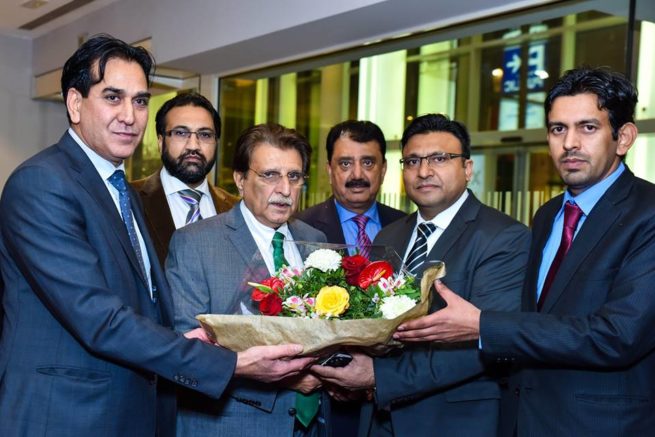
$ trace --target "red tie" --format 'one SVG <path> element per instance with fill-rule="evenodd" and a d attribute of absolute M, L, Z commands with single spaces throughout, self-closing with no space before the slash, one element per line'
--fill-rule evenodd
<path fill-rule="evenodd" d="M 561 241 L 555 257 L 549 269 L 538 301 L 537 307 L 540 311 L 542 307 L 551 285 L 563 259 L 571 245 L 579 219 L 583 216 L 583 211 L 574 203 L 569 201 L 565 204 L 564 217 L 564 222 Z"/>

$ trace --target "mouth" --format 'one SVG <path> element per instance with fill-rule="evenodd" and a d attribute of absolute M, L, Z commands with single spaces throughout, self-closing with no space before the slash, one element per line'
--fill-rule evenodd
<path fill-rule="evenodd" d="M 578 158 L 573 157 L 570 157 L 566 158 L 560 159 L 560 163 L 563 169 L 570 170 L 577 170 L 584 166 L 587 162 L 586 160 Z"/>
<path fill-rule="evenodd" d="M 435 184 L 422 184 L 415 186 L 415 189 L 422 192 L 434 190 L 439 188 L 439 186 Z"/>
<path fill-rule="evenodd" d="M 131 141 L 132 140 L 137 137 L 138 137 L 138 134 L 137 133 L 129 132 L 113 132 L 114 135 L 122 139 Z"/>

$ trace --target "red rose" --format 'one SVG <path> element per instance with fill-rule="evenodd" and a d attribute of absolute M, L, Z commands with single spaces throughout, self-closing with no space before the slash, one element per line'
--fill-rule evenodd
<path fill-rule="evenodd" d="M 369 264 L 359 273 L 358 284 L 360 288 L 365 289 L 372 285 L 375 285 L 382 278 L 389 278 L 393 273 L 393 269 L 392 265 L 385 261 L 376 261 Z"/>
<path fill-rule="evenodd" d="M 361 255 L 357 254 L 356 255 L 343 257 L 342 260 L 342 266 L 345 272 L 346 278 L 346 282 L 350 285 L 357 286 L 360 273 L 370 262 L 367 258 Z"/>
<path fill-rule="evenodd" d="M 282 310 L 282 300 L 277 293 L 269 293 L 260 301 L 259 308 L 260 312 L 264 315 L 273 316 L 277 316 Z"/>
<path fill-rule="evenodd" d="M 276 277 L 270 277 L 262 282 L 261 284 L 268 287 L 274 292 L 278 294 L 284 287 L 284 282 L 280 279 Z"/>

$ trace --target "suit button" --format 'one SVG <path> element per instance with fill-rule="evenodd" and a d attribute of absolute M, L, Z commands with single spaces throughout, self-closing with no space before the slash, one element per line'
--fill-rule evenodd
<path fill-rule="evenodd" d="M 520 394 L 520 390 L 521 389 L 517 388 L 514 390 L 514 394 L 517 396 L 521 395 Z"/>
<path fill-rule="evenodd" d="M 295 416 L 297 411 L 296 410 L 295 408 L 289 408 L 288 413 L 291 416 Z"/>

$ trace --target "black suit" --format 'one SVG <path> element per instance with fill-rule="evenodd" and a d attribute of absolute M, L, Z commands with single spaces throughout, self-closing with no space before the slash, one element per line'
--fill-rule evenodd
<path fill-rule="evenodd" d="M 297 218 L 320 230 L 326 235 L 328 243 L 345 244 L 345 239 L 335 203 L 335 198 L 332 196 L 325 201 L 302 211 L 296 213 Z M 390 207 L 378 202 L 377 206 L 381 227 L 385 227 L 395 221 L 406 216 L 404 212 Z"/>
<path fill-rule="evenodd" d="M 509 424 L 518 423 L 517 436 L 592 436 L 647 436 L 655 432 L 655 296 L 655 185 L 636 177 L 627 169 L 600 199 L 583 223 L 560 267 L 539 315 L 535 315 L 537 280 L 542 252 L 551 231 L 553 221 L 562 204 L 562 196 L 554 198 L 538 210 L 534 220 L 533 241 L 523 294 L 523 312 L 510 314 L 482 312 L 480 327 L 483 351 L 499 361 L 511 361 L 520 365 L 520 371 L 515 379 L 515 409 L 507 411 L 517 416 Z M 513 435 L 513 427 L 507 427 L 502 435 Z"/>
<path fill-rule="evenodd" d="M 477 342 L 445 347 L 437 344 L 410 346 L 392 356 L 374 359 L 377 417 L 384 416 L 379 410 L 389 410 L 394 434 L 398 436 L 457 435 L 468 436 L 489 436 L 495 434 L 498 424 L 501 389 L 492 369 L 481 359 Z M 429 253 L 427 260 L 441 260 L 445 262 L 447 274 L 443 282 L 455 292 L 480 308 L 511 311 L 518 310 L 529 244 L 529 231 L 525 226 L 496 210 L 481 204 L 470 191 L 469 196 Z M 415 213 L 405 219 L 397 221 L 380 232 L 373 243 L 393 246 L 399 254 L 404 255 L 417 222 Z M 370 403 L 362 412 L 361 435 L 369 435 L 368 424 L 371 420 L 373 407 Z M 440 308 L 444 301 L 435 301 L 432 310 Z"/>

